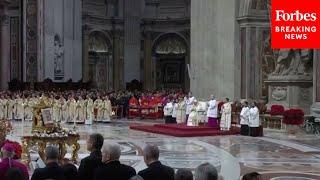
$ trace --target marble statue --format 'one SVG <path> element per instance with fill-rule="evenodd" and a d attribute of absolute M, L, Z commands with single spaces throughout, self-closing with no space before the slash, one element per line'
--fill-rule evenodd
<path fill-rule="evenodd" d="M 276 66 L 275 70 L 271 73 L 271 75 L 276 76 L 296 76 L 294 75 L 303 76 L 308 76 L 312 74 L 312 50 L 308 49 L 279 49 L 277 55 L 278 53 L 278 57 L 276 61 Z"/>
<path fill-rule="evenodd" d="M 58 35 L 55 35 L 54 40 L 54 67 L 55 77 L 56 75 L 60 76 L 63 75 L 63 62 L 64 48 L 60 39 Z"/>

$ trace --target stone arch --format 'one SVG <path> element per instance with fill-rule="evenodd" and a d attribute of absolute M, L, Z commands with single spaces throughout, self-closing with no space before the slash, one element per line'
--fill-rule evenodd
<path fill-rule="evenodd" d="M 190 52 L 189 43 L 185 37 L 182 34 L 174 32 L 163 33 L 158 35 L 154 40 L 152 44 L 152 58 L 154 61 L 154 73 L 155 71 L 154 80 L 156 89 L 169 88 L 181 88 L 187 90 L 189 89 L 189 81 L 187 69 L 187 65 L 190 62 L 189 57 Z"/>
<path fill-rule="evenodd" d="M 109 89 L 107 90 L 113 89 L 113 52 L 112 43 L 107 33 L 97 30 L 93 30 L 89 33 L 88 44 L 89 67 L 89 79 L 93 84 L 94 87 L 100 89 Z"/>

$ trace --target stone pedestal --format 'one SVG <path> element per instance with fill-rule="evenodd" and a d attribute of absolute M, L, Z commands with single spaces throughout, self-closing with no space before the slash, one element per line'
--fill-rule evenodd
<path fill-rule="evenodd" d="M 275 78 L 269 77 L 269 78 L 266 82 L 268 85 L 269 90 L 268 107 L 270 108 L 271 105 L 282 105 L 286 108 L 301 108 L 307 115 L 310 111 L 310 107 L 312 103 L 312 94 L 313 90 L 312 87 L 313 83 L 312 82 L 312 78 L 308 80 L 307 78 L 290 77 L 286 78 L 287 77 Z"/>

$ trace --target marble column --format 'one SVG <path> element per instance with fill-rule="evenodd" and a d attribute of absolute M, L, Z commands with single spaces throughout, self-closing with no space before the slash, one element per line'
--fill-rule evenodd
<path fill-rule="evenodd" d="M 8 7 L 9 1 L 5 0 L 0 0 L 0 50 L 0 65 L 1 67 L 0 72 L 1 70 L 0 79 L 0 90 L 4 90 L 8 89 L 8 83 L 10 80 L 10 29 L 9 24 Z"/>
<path fill-rule="evenodd" d="M 314 50 L 313 71 L 314 72 L 313 79 L 313 86 L 314 102 L 312 106 L 311 107 L 311 114 L 315 117 L 320 121 L 320 50 Z"/>
<path fill-rule="evenodd" d="M 153 85 L 153 76 L 152 76 L 154 69 L 153 71 L 152 56 L 152 44 L 151 33 L 149 32 L 145 32 L 144 45 L 144 89 L 150 90 L 154 88 Z"/>
<path fill-rule="evenodd" d="M 219 99 L 227 97 L 232 99 L 237 96 L 238 96 L 240 87 L 238 87 L 240 75 L 236 71 L 239 60 L 235 54 L 235 47 L 237 46 L 238 38 L 236 34 L 236 13 L 232 10 L 236 9 L 236 0 L 201 0 L 197 1 L 191 1 L 191 43 L 190 76 L 190 89 L 197 98 L 206 98 L 213 93 Z"/>
<path fill-rule="evenodd" d="M 120 67 L 120 37 L 119 32 L 115 31 L 113 33 L 113 61 L 114 59 L 113 68 L 114 68 L 113 73 L 114 73 L 113 78 L 114 89 L 117 90 L 119 90 L 121 87 L 120 76 L 121 78 L 120 72 L 121 74 Z"/>
<path fill-rule="evenodd" d="M 83 81 L 85 82 L 89 81 L 89 56 L 88 52 L 89 46 L 89 27 L 86 25 L 84 25 L 83 28 L 82 37 L 83 37 L 82 54 L 83 52 L 82 57 L 83 55 L 82 67 Z"/>

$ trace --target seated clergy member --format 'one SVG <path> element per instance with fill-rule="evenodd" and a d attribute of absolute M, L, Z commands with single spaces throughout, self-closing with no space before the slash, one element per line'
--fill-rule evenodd
<path fill-rule="evenodd" d="M 159 150 L 157 146 L 147 145 L 144 149 L 144 160 L 148 168 L 145 169 L 139 172 L 138 175 L 140 175 L 145 180 L 174 180 L 174 169 L 170 167 L 160 164 L 162 163 L 158 160 L 159 158 Z"/>
<path fill-rule="evenodd" d="M 103 145 L 104 139 L 102 135 L 97 133 L 93 134 L 91 134 L 87 140 L 87 150 L 90 151 L 90 155 L 87 157 L 81 160 L 81 162 L 78 171 L 78 175 L 80 180 L 84 180 L 93 179 L 95 170 L 100 166 L 102 165 L 101 160 L 102 158 L 101 149 Z"/>
<path fill-rule="evenodd" d="M 12 171 L 15 169 L 20 172 L 23 176 L 25 180 L 30 178 L 29 177 L 28 170 L 26 166 L 18 161 L 12 159 L 14 156 L 14 147 L 10 144 L 7 143 L 3 145 L 1 149 L 2 155 L 3 156 L 1 160 L 0 161 L 0 180 L 1 180 L 5 179 L 6 175 L 8 178 L 10 171 Z"/>
<path fill-rule="evenodd" d="M 45 150 L 46 162 L 46 167 L 42 168 L 39 168 L 35 170 L 31 178 L 31 180 L 43 180 L 47 179 L 62 180 L 66 180 L 63 169 L 59 166 L 58 161 L 59 155 L 59 151 L 57 147 L 52 146 L 48 146 Z"/>
<path fill-rule="evenodd" d="M 119 145 L 115 143 L 108 143 L 103 146 L 102 153 L 102 159 L 103 165 L 96 169 L 94 177 L 95 180 L 103 180 L 107 179 L 114 180 L 127 180 L 136 175 L 136 171 L 131 167 L 120 163 L 119 158 L 120 160 L 121 150 Z"/>

